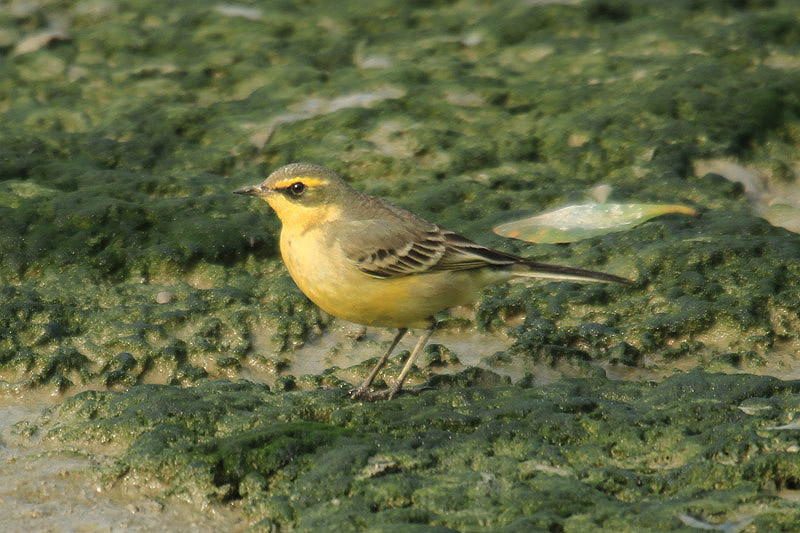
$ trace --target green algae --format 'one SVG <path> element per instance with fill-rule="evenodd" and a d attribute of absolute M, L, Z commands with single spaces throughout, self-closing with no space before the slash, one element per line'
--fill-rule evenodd
<path fill-rule="evenodd" d="M 767 227 L 751 214 L 741 190 L 692 172 L 694 160 L 735 156 L 767 170 L 782 164 L 785 181 L 792 182 L 790 155 L 798 140 L 797 70 L 759 60 L 792 51 L 794 30 L 791 3 L 773 2 L 757 7 L 724 3 L 594 2 L 578 6 L 554 5 L 382 5 L 393 17 L 375 17 L 376 6 L 333 9 L 321 3 L 302 15 L 289 3 L 232 12 L 211 3 L 99 3 L 86 10 L 59 5 L 10 12 L 2 21 L 8 35 L 22 39 L 46 28 L 50 15 L 61 13 L 68 27 L 42 47 L 11 55 L 0 68 L 0 178 L 0 279 L 4 288 L 0 374 L 11 384 L 128 384 L 175 374 L 186 363 L 215 374 L 214 362 L 232 356 L 243 369 L 254 345 L 269 345 L 266 358 L 291 350 L 327 323 L 281 275 L 276 254 L 277 223 L 262 205 L 245 204 L 228 192 L 288 160 L 311 159 L 345 172 L 360 189 L 398 199 L 423 215 L 481 241 L 543 260 L 608 270 L 640 280 L 635 291 L 552 285 L 530 289 L 491 289 L 478 309 L 481 327 L 504 328 L 498 317 L 527 312 L 529 323 L 553 322 L 555 333 L 544 337 L 524 324 L 511 333 L 519 339 L 510 350 L 539 357 L 529 338 L 601 361 L 622 341 L 652 360 L 670 354 L 684 342 L 707 355 L 755 349 L 763 356 L 777 343 L 796 353 L 798 238 Z M 517 214 L 564 203 L 600 181 L 650 202 L 678 202 L 705 210 L 707 217 L 691 223 L 671 218 L 646 224 L 628 236 L 597 239 L 569 247 L 518 245 L 489 235 L 487 229 Z M 106 368 L 119 353 L 131 353 L 142 365 L 109 378 Z M 53 363 L 51 375 L 41 371 L 60 350 L 78 350 L 81 369 Z M 202 379 L 203 371 L 181 372 L 178 381 Z M 177 296 L 167 304 L 152 303 L 164 290 Z M 60 329 L 57 338 L 42 337 L 43 328 Z"/>
<path fill-rule="evenodd" d="M 800 382 L 694 371 L 654 383 L 615 382 L 604 379 L 567 379 L 539 388 L 490 385 L 473 373 L 454 388 L 442 388 L 379 405 L 350 402 L 342 390 L 277 394 L 250 382 L 211 381 L 189 389 L 147 384 L 119 392 L 85 392 L 65 401 L 32 426 L 25 422 L 16 429 L 68 446 L 102 452 L 107 446 L 125 450 L 99 474 L 105 483 L 165 487 L 153 496 L 180 497 L 200 505 L 235 501 L 261 528 L 309 530 L 317 528 L 356 531 L 411 524 L 474 530 L 514 531 L 523 529 L 577 531 L 591 523 L 598 530 L 638 531 L 680 529 L 680 514 L 722 521 L 751 516 L 758 530 L 788 531 L 800 524 L 800 510 L 776 495 L 799 484 L 795 432 L 775 429 L 793 417 L 798 405 Z"/>
<path fill-rule="evenodd" d="M 800 236 L 770 225 L 753 213 L 743 186 L 697 170 L 697 161 L 728 159 L 795 186 L 800 126 L 797 5 L 787 1 L 588 1 L 580 3 L 393 2 L 345 3 L 248 2 L 242 11 L 208 0 L 172 2 L 12 3 L 0 16 L 0 392 L 11 395 L 30 388 L 68 393 L 88 388 L 120 391 L 84 393 L 55 407 L 56 416 L 27 427 L 20 436 L 48 434 L 54 446 L 102 449 L 118 459 L 103 475 L 109 483 L 164 483 L 161 494 L 196 502 L 239 502 L 259 528 L 368 530 L 453 529 L 613 531 L 686 529 L 681 514 L 714 525 L 753 515 L 756 530 L 797 530 L 797 506 L 774 495 L 798 486 L 793 429 L 778 430 L 796 409 L 796 384 L 755 376 L 718 376 L 695 372 L 660 383 L 609 383 L 603 374 L 662 377 L 697 366 L 709 371 L 794 376 L 800 341 Z M 280 164 L 307 159 L 341 171 L 357 189 L 387 197 L 477 241 L 540 260 L 608 271 L 637 280 L 634 288 L 556 283 L 491 287 L 457 318 L 437 317 L 443 330 L 467 331 L 474 326 L 509 340 L 507 349 L 473 357 L 499 374 L 521 366 L 529 373 L 510 386 L 506 377 L 477 368 L 461 371 L 462 352 L 432 345 L 411 377 L 433 388 L 418 397 L 375 406 L 347 403 L 340 396 L 373 362 L 331 362 L 307 375 L 292 367 L 299 347 L 323 340 L 339 326 L 297 291 L 277 258 L 278 223 L 264 204 L 244 202 L 229 191 L 258 181 Z M 703 218 L 661 217 L 629 231 L 564 246 L 523 244 L 498 238 L 489 229 L 503 221 L 575 201 L 599 183 L 615 187 L 611 200 L 683 204 L 704 212 Z M 595 378 L 530 389 L 540 378 L 524 366 L 537 364 Z M 347 342 L 330 351 L 364 353 L 373 358 L 384 348 L 378 340 Z M 57 26 L 61 36 L 32 44 L 30 39 Z M 401 362 L 395 357 L 379 383 L 391 382 Z M 244 377 L 274 386 L 215 380 Z"/>

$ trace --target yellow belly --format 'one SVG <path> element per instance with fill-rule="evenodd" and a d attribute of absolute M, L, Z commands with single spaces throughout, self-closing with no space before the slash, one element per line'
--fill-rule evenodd
<path fill-rule="evenodd" d="M 298 287 L 316 304 L 328 313 L 346 320 L 369 326 L 400 327 L 426 327 L 430 322 L 432 315 L 441 310 L 470 302 L 475 298 L 477 292 L 490 281 L 479 271 L 437 272 L 383 279 L 370 277 L 359 270 L 335 244 L 329 245 L 312 230 L 299 235 L 281 233 L 281 253 L 288 270 Z"/>

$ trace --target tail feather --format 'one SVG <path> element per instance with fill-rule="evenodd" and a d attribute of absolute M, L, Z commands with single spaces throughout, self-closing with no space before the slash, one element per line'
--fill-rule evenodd
<path fill-rule="evenodd" d="M 632 285 L 632 281 L 622 277 L 606 273 L 571 267 L 535 262 L 529 259 L 483 246 L 452 232 L 437 227 L 444 244 L 444 252 L 438 259 L 432 270 L 465 270 L 489 267 L 497 271 L 508 272 L 514 275 L 528 277 L 545 278 L 568 281 L 593 282 L 618 283 Z"/>
<path fill-rule="evenodd" d="M 518 258 L 510 268 L 511 272 L 516 275 L 526 277 L 542 278 L 567 281 L 592 282 L 617 283 L 630 285 L 634 284 L 631 280 L 618 276 L 601 272 L 558 265 L 534 262 L 523 258 Z"/>

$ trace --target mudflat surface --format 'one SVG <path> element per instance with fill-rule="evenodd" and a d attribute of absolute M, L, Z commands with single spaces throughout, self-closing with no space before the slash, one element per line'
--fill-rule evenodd
<path fill-rule="evenodd" d="M 0 10 L 0 510 L 17 530 L 214 530 L 352 530 L 658 531 L 716 527 L 732 531 L 799 530 L 796 403 L 800 336 L 800 168 L 799 13 L 796 2 L 659 1 L 358 3 L 93 2 L 7 1 Z M 312 161 L 341 172 L 356 189 L 383 196 L 476 241 L 541 261 L 606 271 L 637 280 L 633 287 L 566 283 L 519 283 L 488 288 L 470 305 L 436 317 L 440 328 L 409 381 L 427 389 L 389 403 L 353 403 L 345 397 L 391 340 L 391 332 L 343 323 L 322 313 L 298 291 L 282 267 L 277 248 L 278 222 L 265 205 L 230 193 L 293 161 Z M 563 245 L 539 245 L 501 238 L 490 231 L 498 224 L 598 197 L 600 190 L 610 202 L 681 204 L 703 216 L 665 215 L 630 229 Z M 377 382 L 391 384 L 414 338 L 408 338 Z"/>

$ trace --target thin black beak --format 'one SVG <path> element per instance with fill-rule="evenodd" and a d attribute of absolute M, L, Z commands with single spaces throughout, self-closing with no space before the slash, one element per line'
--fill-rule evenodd
<path fill-rule="evenodd" d="M 252 185 L 250 186 L 246 186 L 232 192 L 235 194 L 252 195 L 257 196 L 261 194 L 264 190 L 261 185 Z"/>

